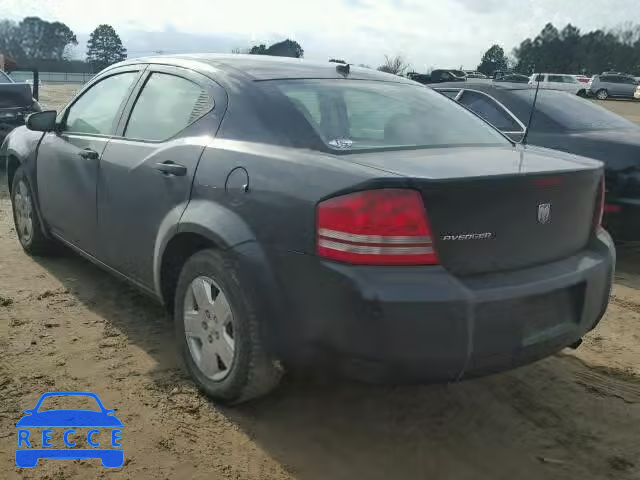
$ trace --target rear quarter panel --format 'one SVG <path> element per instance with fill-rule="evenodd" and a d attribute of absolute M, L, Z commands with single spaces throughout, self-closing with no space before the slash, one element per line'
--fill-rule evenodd
<path fill-rule="evenodd" d="M 203 153 L 194 181 L 191 201 L 181 221 L 180 230 L 208 230 L 222 245 L 231 246 L 248 241 L 256 240 L 269 251 L 281 251 L 313 253 L 315 248 L 315 207 L 320 200 L 343 190 L 357 190 L 378 181 L 400 179 L 395 174 L 349 162 L 339 157 L 309 150 L 235 140 L 216 139 Z"/>

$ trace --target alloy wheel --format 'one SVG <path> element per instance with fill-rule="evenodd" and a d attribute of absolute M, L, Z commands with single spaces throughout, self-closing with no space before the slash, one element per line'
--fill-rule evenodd
<path fill-rule="evenodd" d="M 199 276 L 192 281 L 185 295 L 183 317 L 186 339 L 191 357 L 198 369 L 208 378 L 217 382 L 223 379 L 230 373 L 235 357 L 235 338 L 234 317 L 227 297 L 215 281 L 207 276 Z"/>
<path fill-rule="evenodd" d="M 27 186 L 24 180 L 19 180 L 14 197 L 14 205 L 16 221 L 16 227 L 19 238 L 22 244 L 28 244 L 31 240 L 33 236 L 34 225 L 33 220 L 33 203 Z"/>

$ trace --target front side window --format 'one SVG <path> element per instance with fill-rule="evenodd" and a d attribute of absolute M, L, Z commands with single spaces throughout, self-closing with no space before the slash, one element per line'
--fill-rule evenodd
<path fill-rule="evenodd" d="M 303 114 L 311 126 L 329 148 L 341 150 L 352 150 L 376 148 L 444 146 L 452 145 L 509 144 L 505 138 L 484 122 L 435 91 L 421 86 L 397 83 L 356 80 L 293 80 L 275 81 L 263 82 L 276 85 L 276 89 L 283 94 L 290 104 Z"/>
<path fill-rule="evenodd" d="M 514 120 L 514 118 L 492 99 L 488 96 L 479 92 L 465 91 L 458 101 L 503 132 L 519 132 L 523 131 L 522 127 Z"/>
<path fill-rule="evenodd" d="M 133 83 L 138 76 L 138 72 L 126 72 L 107 77 L 92 86 L 70 107 L 66 116 L 64 131 L 70 133 L 79 133 L 97 135 L 112 135 L 115 127 L 116 116 L 122 103 L 125 99 Z"/>
<path fill-rule="evenodd" d="M 171 138 L 190 124 L 211 108 L 211 101 L 208 94 L 197 84 L 184 78 L 169 74 L 155 72 L 151 74 L 137 100 L 130 117 L 124 134 L 126 138 L 154 141 L 161 141 Z"/>

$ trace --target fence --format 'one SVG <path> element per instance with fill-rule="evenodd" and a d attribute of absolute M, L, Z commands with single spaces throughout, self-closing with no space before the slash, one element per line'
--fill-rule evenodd
<path fill-rule="evenodd" d="M 95 74 L 89 73 L 80 73 L 58 72 L 41 72 L 39 72 L 40 83 L 62 83 L 83 84 L 89 81 Z M 10 75 L 15 82 L 33 81 L 33 73 L 30 71 L 13 71 Z"/>

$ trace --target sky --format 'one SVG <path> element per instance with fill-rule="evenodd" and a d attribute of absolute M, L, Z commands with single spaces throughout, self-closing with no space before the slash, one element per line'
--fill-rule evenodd
<path fill-rule="evenodd" d="M 120 35 L 131 57 L 147 55 L 159 51 L 166 53 L 201 52 L 229 52 L 234 48 L 246 49 L 257 43 L 270 43 L 288 38 L 298 41 L 303 48 L 307 59 L 325 61 L 332 57 L 344 59 L 351 63 L 378 66 L 384 61 L 384 55 L 402 55 L 416 71 L 426 71 L 430 67 L 475 69 L 484 51 L 496 42 L 508 53 L 524 39 L 535 36 L 548 21 L 560 28 L 570 22 L 584 31 L 600 28 L 614 28 L 629 20 L 631 12 L 637 12 L 637 0 L 487 0 L 325 0 L 319 1 L 297 0 L 154 0 L 0 0 L 0 18 L 19 20 L 25 16 L 39 16 L 44 19 L 65 22 L 76 34 L 80 44 L 74 54 L 83 57 L 89 33 L 100 23 L 110 23 Z"/>

